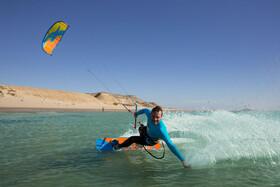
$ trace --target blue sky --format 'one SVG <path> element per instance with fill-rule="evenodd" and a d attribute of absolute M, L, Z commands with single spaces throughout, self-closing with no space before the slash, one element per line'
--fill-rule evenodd
<path fill-rule="evenodd" d="M 197 109 L 238 109 L 245 106 L 260 109 L 280 109 L 280 0 L 222 0 L 218 1 L 196 0 L 146 0 L 136 1 L 132 0 L 84 1 L 40 1 L 2 0 L 0 4 L 1 42 L 0 49 L 0 84 L 29 86 L 70 91 L 87 92 L 109 91 L 117 93 L 136 95 L 147 101 L 154 101 L 164 106 Z M 70 26 L 62 41 L 55 50 L 53 56 L 46 55 L 41 49 L 41 42 L 48 28 L 55 22 L 61 20 L 67 22 Z M 110 89 L 108 90 L 87 71 L 89 68 Z"/>

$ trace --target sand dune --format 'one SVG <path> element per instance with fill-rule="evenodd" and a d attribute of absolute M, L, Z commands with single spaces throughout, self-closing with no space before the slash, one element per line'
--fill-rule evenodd
<path fill-rule="evenodd" d="M 86 93 L 70 92 L 55 90 L 27 87 L 20 86 L 0 85 L 0 107 L 2 111 L 9 108 L 18 109 L 61 109 L 100 110 L 124 110 L 122 103 L 133 109 L 136 100 L 139 106 L 140 107 L 152 107 L 157 104 L 144 101 L 135 96 L 128 96 L 122 95 L 103 92 L 97 93 Z"/>

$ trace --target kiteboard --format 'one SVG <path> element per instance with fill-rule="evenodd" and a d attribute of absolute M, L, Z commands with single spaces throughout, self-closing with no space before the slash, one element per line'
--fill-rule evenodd
<path fill-rule="evenodd" d="M 126 137 L 120 137 L 118 138 L 109 138 L 97 139 L 96 142 L 96 149 L 99 151 L 114 151 L 112 140 L 116 140 L 120 143 L 119 144 L 123 143 L 126 139 L 129 139 Z M 134 143 L 128 147 L 122 148 L 119 150 L 141 150 L 145 148 L 141 145 L 139 145 Z M 161 145 L 162 144 L 158 143 L 152 146 L 146 146 L 144 147 L 148 150 L 159 150 L 161 149 Z"/>

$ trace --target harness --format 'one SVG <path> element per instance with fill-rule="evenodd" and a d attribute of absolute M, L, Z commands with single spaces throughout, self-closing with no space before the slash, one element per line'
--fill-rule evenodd
<path fill-rule="evenodd" d="M 145 126 L 141 123 L 139 121 L 140 127 L 138 128 L 139 134 L 140 132 L 140 137 L 143 137 L 145 141 L 146 145 L 151 146 L 155 145 L 159 139 L 154 139 L 150 137 L 147 133 L 147 126 Z M 163 143 L 161 142 L 163 148 L 163 152 L 162 156 L 158 157 L 154 155 L 146 149 L 145 145 L 143 145 L 145 151 L 154 158 L 157 159 L 163 159 L 165 155 L 165 148 Z"/>

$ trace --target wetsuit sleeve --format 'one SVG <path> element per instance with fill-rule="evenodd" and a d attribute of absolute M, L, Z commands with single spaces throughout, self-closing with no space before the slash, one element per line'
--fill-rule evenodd
<path fill-rule="evenodd" d="M 146 115 L 148 119 L 150 115 L 150 110 L 148 109 L 142 109 L 136 112 L 136 116 L 143 114 L 147 114 Z"/>
<path fill-rule="evenodd" d="M 164 140 L 167 145 L 171 151 L 179 160 L 184 161 L 185 159 L 184 157 L 180 152 L 174 143 L 172 142 L 170 137 L 166 129 L 166 127 L 165 127 L 163 128 L 162 129 L 162 135 L 161 139 Z"/>

